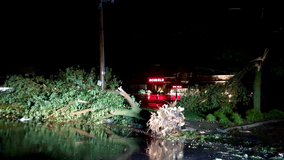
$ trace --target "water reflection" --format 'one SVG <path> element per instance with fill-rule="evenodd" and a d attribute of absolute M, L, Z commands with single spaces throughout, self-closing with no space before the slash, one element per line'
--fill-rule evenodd
<path fill-rule="evenodd" d="M 48 159 L 122 159 L 126 159 L 134 153 L 134 152 L 139 151 L 139 143 L 142 138 L 132 138 L 128 130 L 109 128 L 105 126 L 101 126 L 95 125 L 91 126 L 63 124 L 59 125 L 45 124 L 36 124 L 30 123 L 12 122 L 8 120 L 0 120 L 0 160 L 12 158 L 21 159 L 26 159 L 44 157 Z"/>
<path fill-rule="evenodd" d="M 158 139 L 153 139 L 153 140 L 147 143 L 148 148 L 147 148 L 146 152 L 149 156 L 151 160 L 159 160 L 176 159 L 184 159 L 184 152 L 183 154 L 184 146 L 184 140 L 173 141 Z"/>
<path fill-rule="evenodd" d="M 86 160 L 93 159 L 132 159 L 141 159 L 145 160 L 152 159 L 213 159 L 217 158 L 222 159 L 243 159 L 249 156 L 266 159 L 275 156 L 274 154 L 252 149 L 253 146 L 245 147 L 241 145 L 231 145 L 232 140 L 241 141 L 236 138 L 219 138 L 212 136 L 213 140 L 202 143 L 197 140 L 185 140 L 172 141 L 159 139 L 143 134 L 136 132 L 139 129 L 128 129 L 112 125 L 91 125 L 69 124 L 53 124 L 49 123 L 43 124 L 37 123 L 32 121 L 23 123 L 19 121 L 12 121 L 0 119 L 0 160 L 7 159 L 51 159 L 74 159 L 78 160 L 82 159 Z M 265 151 L 267 149 L 260 148 Z"/>
<path fill-rule="evenodd" d="M 3 119 L 0 119 L 0 160 L 13 158 L 16 159 L 74 159 L 82 159 L 86 160 L 91 159 L 183 159 L 183 154 L 184 140 L 176 141 L 168 141 L 149 137 L 145 139 L 145 135 L 141 135 L 128 129 L 124 129 L 120 127 L 116 127 L 108 125 L 91 125 L 69 124 L 57 124 L 47 123 L 43 124 L 30 121 L 25 123 Z"/>

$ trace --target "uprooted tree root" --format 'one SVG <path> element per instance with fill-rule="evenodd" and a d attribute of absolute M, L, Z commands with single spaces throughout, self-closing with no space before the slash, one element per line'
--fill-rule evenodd
<path fill-rule="evenodd" d="M 152 132 L 153 133 L 157 135 L 161 135 L 165 136 L 169 134 L 173 134 L 181 131 L 181 127 L 185 124 L 184 119 L 185 119 L 183 114 L 182 113 L 182 112 L 184 109 L 180 107 L 177 108 L 172 106 L 168 107 L 168 105 L 164 105 L 155 113 L 151 112 L 151 116 L 149 121 L 147 122 L 147 126 L 149 127 L 148 131 L 151 130 Z"/>

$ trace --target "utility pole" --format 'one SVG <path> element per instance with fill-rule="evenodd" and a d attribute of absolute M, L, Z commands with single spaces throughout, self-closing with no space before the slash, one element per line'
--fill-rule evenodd
<path fill-rule="evenodd" d="M 99 36 L 100 42 L 99 40 L 100 50 L 100 78 L 102 90 L 104 90 L 104 83 L 105 67 L 105 62 L 104 45 L 104 34 L 103 30 L 104 32 L 103 23 L 103 2 L 107 2 L 111 1 L 111 3 L 114 3 L 114 0 L 100 0 L 98 10 L 99 8 Z"/>
<path fill-rule="evenodd" d="M 178 84 L 177 81 L 177 74 L 179 73 L 176 73 L 176 100 L 177 102 L 177 98 L 178 94 L 177 96 L 178 89 L 177 84 Z"/>
<path fill-rule="evenodd" d="M 103 5 L 102 1 L 104 0 L 101 0 L 99 4 L 99 37 L 100 41 L 99 39 L 100 51 L 100 78 L 102 90 L 104 90 L 104 82 L 105 68 L 105 64 L 104 47 L 104 41 L 103 24 Z"/>

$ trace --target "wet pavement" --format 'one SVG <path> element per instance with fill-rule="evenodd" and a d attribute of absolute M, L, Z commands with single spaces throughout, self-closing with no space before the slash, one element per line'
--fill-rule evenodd
<path fill-rule="evenodd" d="M 186 121 L 185 130 L 195 130 L 199 134 L 200 138 L 196 139 L 188 139 L 172 140 L 160 139 L 148 133 L 146 127 L 142 128 L 124 127 L 111 124 L 98 125 L 88 124 L 60 124 L 42 123 L 34 121 L 21 122 L 4 119 L 0 119 L 0 160 L 7 159 L 68 159 L 94 159 L 149 160 L 158 160 L 177 159 L 181 160 L 188 159 L 195 160 L 206 159 L 210 160 L 215 159 L 229 160 L 242 159 L 283 159 L 284 133 L 284 122 L 270 123 L 247 129 L 237 130 L 238 129 L 231 130 L 227 133 L 218 132 L 217 128 L 224 130 L 224 125 L 217 123 L 211 123 L 204 121 Z M 136 96 L 136 100 L 142 100 L 142 105 L 151 108 L 175 101 L 175 95 L 158 95 L 142 95 Z M 186 132 L 190 134 L 195 132 Z M 153 107 L 150 103 L 154 103 Z"/>
<path fill-rule="evenodd" d="M 223 129 L 224 125 L 217 123 L 212 123 L 204 121 L 191 121 L 185 120 L 185 130 L 196 131 L 205 131 L 215 133 L 219 132 L 216 129 L 216 128 Z"/>
<path fill-rule="evenodd" d="M 280 160 L 283 153 L 283 122 L 273 123 L 263 125 L 246 130 L 248 132 L 240 132 L 232 129 L 229 134 L 224 134 L 216 132 L 209 134 L 203 132 L 200 139 L 193 139 L 167 140 L 154 137 L 149 134 L 145 128 L 131 128 L 107 124 L 103 125 L 62 124 L 40 123 L 32 121 L 24 122 L 0 119 L 0 159 L 94 159 L 121 159 L 134 160 L 139 159 L 143 160 L 158 159 L 162 160 L 167 159 L 223 159 L 267 159 L 273 157 Z M 204 130 L 213 129 L 219 125 L 214 123 L 191 121 L 189 126 L 197 128 L 198 132 Z"/>

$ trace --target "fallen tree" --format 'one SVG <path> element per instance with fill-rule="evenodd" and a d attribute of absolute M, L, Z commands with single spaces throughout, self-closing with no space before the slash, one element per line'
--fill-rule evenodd
<path fill-rule="evenodd" d="M 141 110 L 135 103 L 127 93 L 120 87 L 115 91 L 116 90 L 108 90 L 104 92 L 106 92 L 117 93 L 123 96 L 129 103 L 132 107 L 132 109 L 131 110 L 125 109 L 124 110 L 120 109 L 110 111 L 110 114 L 105 117 L 105 118 L 109 117 L 122 115 L 127 116 L 135 117 L 139 119 L 141 118 L 137 116 Z M 76 102 L 88 104 L 93 104 L 93 102 L 89 102 L 80 100 L 76 100 L 65 106 L 55 111 L 57 112 L 62 111 L 62 110 Z M 77 115 L 85 113 L 96 110 L 97 109 L 90 108 L 89 109 L 85 109 L 80 111 L 73 112 L 70 114 L 74 115 Z M 55 114 L 50 114 L 52 115 L 46 116 L 48 118 L 53 116 Z"/>
<path fill-rule="evenodd" d="M 237 103 L 242 102 L 244 106 L 249 104 L 251 98 L 251 94 L 243 84 L 241 80 L 245 75 L 248 72 L 256 68 L 256 72 L 261 72 L 261 68 L 268 52 L 267 48 L 262 56 L 249 62 L 247 66 L 246 66 L 232 77 L 224 84 L 217 83 L 217 84 L 206 86 L 201 88 L 197 85 L 191 88 L 181 99 L 178 105 L 184 107 L 186 112 L 204 112 L 218 108 L 228 108 L 235 109 Z M 258 91 L 254 90 L 254 101 L 258 92 Z M 257 110 L 259 108 L 254 108 Z"/>
<path fill-rule="evenodd" d="M 65 72 L 61 71 L 58 76 L 52 76 L 48 79 L 43 78 L 43 76 L 37 76 L 32 73 L 24 75 L 14 75 L 9 77 L 3 86 L 11 88 L 13 89 L 0 93 L 0 103 L 12 106 L 22 106 L 24 109 L 20 112 L 14 112 L 13 109 L 4 110 L 9 114 L 13 114 L 18 117 L 31 118 L 50 121 L 77 121 L 102 123 L 104 119 L 112 117 L 115 121 L 124 124 L 132 123 L 133 120 L 140 118 L 139 114 L 140 110 L 139 106 L 140 104 L 136 102 L 133 96 L 131 97 L 120 87 L 118 87 L 121 82 L 116 79 L 116 77 L 111 75 L 111 69 L 106 70 L 105 86 L 106 90 L 102 90 L 97 84 L 96 86 L 97 81 L 95 72 L 95 68 L 92 68 L 90 72 L 88 73 L 81 69 L 73 67 L 69 67 Z"/>
<path fill-rule="evenodd" d="M 257 67 L 257 71 L 260 71 L 263 62 L 269 50 L 265 50 L 264 55 L 254 60 L 249 62 L 249 64 L 231 78 L 224 84 L 217 84 L 208 86 L 204 88 L 201 88 L 197 85 L 189 90 L 181 99 L 177 105 L 185 108 L 180 109 L 180 107 L 178 109 L 174 107 L 175 104 L 170 107 L 164 106 L 160 108 L 156 113 L 152 113 L 151 117 L 147 124 L 152 132 L 156 134 L 165 136 L 171 134 L 175 131 L 179 132 L 182 125 L 184 125 L 183 119 L 184 119 L 183 115 L 181 112 L 184 109 L 184 115 L 188 112 L 197 112 L 195 113 L 205 112 L 209 110 L 217 109 L 214 113 L 207 117 L 209 121 L 215 121 L 218 117 L 219 123 L 229 123 L 230 121 L 227 117 L 227 115 L 231 115 L 230 118 L 237 124 L 242 124 L 243 122 L 240 115 L 238 113 L 234 113 L 232 109 L 235 109 L 238 102 L 243 102 L 246 106 L 250 100 L 250 93 L 242 83 L 241 80 L 247 72 Z M 176 116 L 176 113 L 180 113 L 180 117 Z"/>

